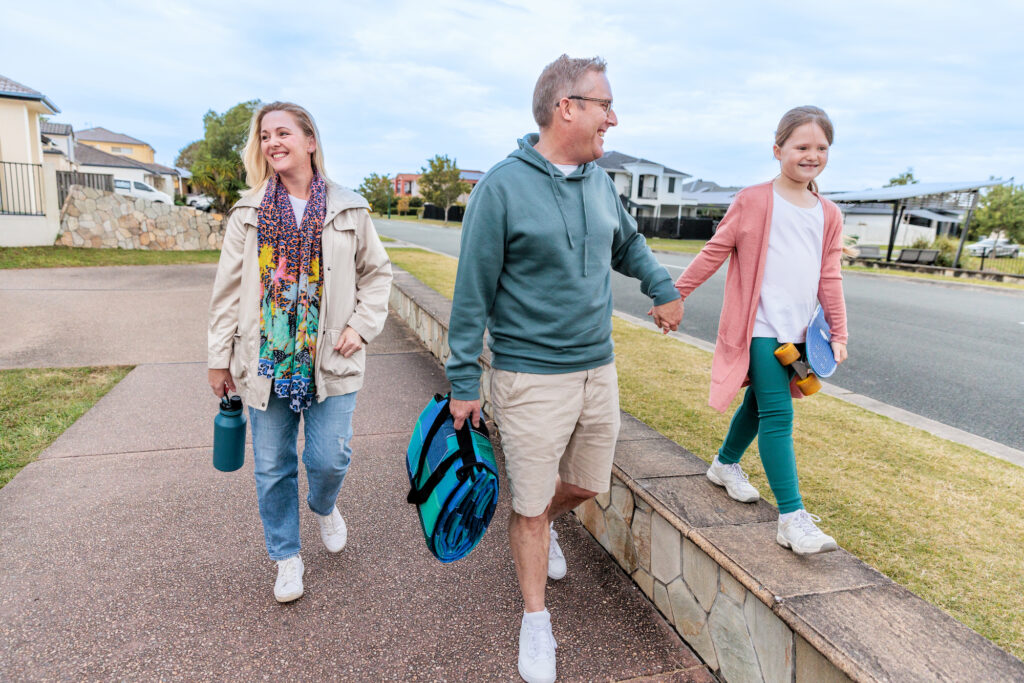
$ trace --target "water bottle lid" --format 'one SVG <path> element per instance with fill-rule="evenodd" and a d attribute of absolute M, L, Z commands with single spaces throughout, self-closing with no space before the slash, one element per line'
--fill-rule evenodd
<path fill-rule="evenodd" d="M 225 411 L 240 411 L 242 408 L 242 400 L 240 396 L 230 396 L 225 392 L 224 396 L 222 396 L 220 403 L 220 408 Z"/>
<path fill-rule="evenodd" d="M 240 396 L 236 395 L 231 397 L 230 402 L 230 406 L 232 410 L 241 410 L 243 405 L 242 400 Z"/>

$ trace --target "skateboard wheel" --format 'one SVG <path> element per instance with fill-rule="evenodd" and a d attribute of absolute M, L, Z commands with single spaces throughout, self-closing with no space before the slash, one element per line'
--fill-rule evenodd
<path fill-rule="evenodd" d="M 812 373 L 807 375 L 807 377 L 796 381 L 797 386 L 804 396 L 809 396 L 815 393 L 821 389 L 821 383 L 817 376 Z"/>
<path fill-rule="evenodd" d="M 774 354 L 779 361 L 784 366 L 788 366 L 801 357 L 798 350 L 793 343 L 785 343 L 774 351 Z"/>

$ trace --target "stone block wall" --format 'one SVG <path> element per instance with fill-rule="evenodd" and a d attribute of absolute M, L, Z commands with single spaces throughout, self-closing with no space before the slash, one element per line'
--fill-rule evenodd
<path fill-rule="evenodd" d="M 223 220 L 189 207 L 171 206 L 73 184 L 61 210 L 61 228 L 55 242 L 58 246 L 160 250 L 191 250 L 220 249 L 223 237 Z"/>
<path fill-rule="evenodd" d="M 638 586 L 711 671 L 725 682 L 833 683 L 843 681 L 1024 681 L 1024 663 L 935 607 L 927 603 L 844 550 L 801 558 L 775 543 L 777 510 L 763 500 L 748 505 L 734 501 L 705 478 L 707 463 L 627 413 L 623 413 L 609 490 L 574 510 L 582 524 Z M 397 267 L 390 303 L 438 359 L 446 361 L 450 302 Z M 484 354 L 481 388 L 485 412 L 489 412 L 489 362 Z"/>

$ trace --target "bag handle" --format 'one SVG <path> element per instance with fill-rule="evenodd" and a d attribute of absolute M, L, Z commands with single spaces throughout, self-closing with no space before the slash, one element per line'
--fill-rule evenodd
<path fill-rule="evenodd" d="M 416 484 L 422 476 L 426 461 L 426 453 L 432 440 L 441 426 L 447 419 L 452 417 L 450 411 L 450 393 L 443 396 L 435 394 L 435 401 L 445 401 L 424 439 L 416 472 L 412 480 L 410 490 L 407 496 L 407 503 L 418 505 L 426 501 L 456 460 L 462 459 L 463 465 L 456 474 L 462 481 L 477 464 L 475 459 L 471 433 L 472 428 L 486 438 L 490 438 L 485 422 L 481 420 L 479 428 L 471 427 L 470 420 L 466 420 L 461 428 L 456 431 L 458 451 L 450 457 L 446 458 L 424 483 L 422 487 L 417 488 Z"/>

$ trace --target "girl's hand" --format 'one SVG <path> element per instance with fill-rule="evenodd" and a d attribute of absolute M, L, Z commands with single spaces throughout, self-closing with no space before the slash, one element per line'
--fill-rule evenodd
<path fill-rule="evenodd" d="M 831 342 L 831 347 L 833 351 L 835 360 L 837 364 L 843 363 L 848 357 L 846 344 L 835 342 Z"/>
<path fill-rule="evenodd" d="M 339 339 L 338 344 L 333 348 L 346 358 L 350 357 L 357 351 L 363 347 L 364 342 L 360 335 L 350 326 L 344 330 Z"/>

